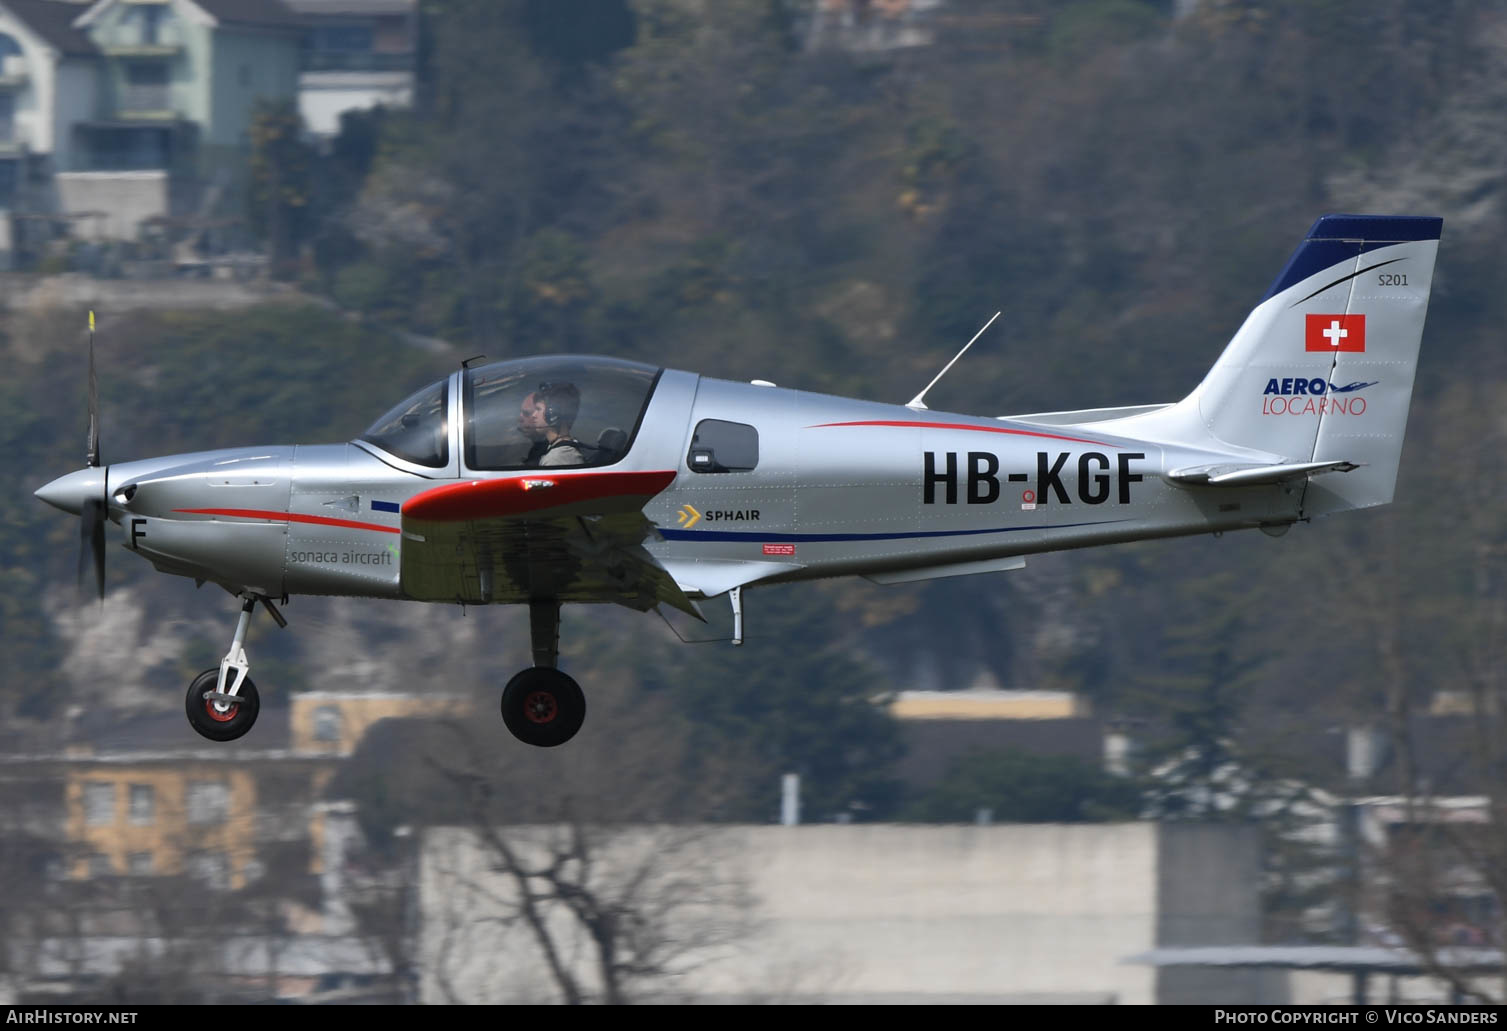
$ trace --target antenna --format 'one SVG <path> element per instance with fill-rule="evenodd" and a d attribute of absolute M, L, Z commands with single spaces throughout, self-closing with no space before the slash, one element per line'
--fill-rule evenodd
<path fill-rule="evenodd" d="M 909 408 L 926 410 L 927 406 L 922 402 L 925 395 L 946 373 L 979 338 L 999 316 L 1003 312 L 997 311 L 974 336 L 925 388 L 905 405 Z"/>

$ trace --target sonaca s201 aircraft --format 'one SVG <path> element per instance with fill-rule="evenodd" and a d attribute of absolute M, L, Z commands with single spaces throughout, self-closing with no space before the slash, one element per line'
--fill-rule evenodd
<path fill-rule="evenodd" d="M 724 380 L 612 358 L 577 356 L 530 357 L 462 368 L 404 400 L 351 443 L 237 448 L 101 465 L 91 349 L 88 465 L 35 491 L 42 500 L 79 516 L 102 596 L 105 525 L 117 526 L 122 545 L 163 571 L 222 585 L 243 601 L 233 641 L 223 661 L 194 680 L 185 698 L 188 721 L 204 737 L 225 742 L 247 733 L 259 711 L 243 640 L 256 603 L 285 625 L 276 603 L 298 593 L 473 604 L 528 604 L 533 664 L 512 678 L 501 694 L 502 718 L 515 737 L 535 746 L 557 746 L 575 735 L 586 715 L 583 691 L 557 666 L 560 605 L 610 602 L 645 611 L 664 604 L 698 616 L 696 600 L 729 595 L 737 641 L 742 635 L 741 590 L 748 586 L 853 574 L 888 583 L 1019 568 L 1028 554 L 1140 539 L 1255 528 L 1277 535 L 1297 521 L 1392 500 L 1442 219 L 1335 215 L 1320 218 L 1197 388 L 1177 403 L 991 418 L 929 411 L 920 396 L 903 407 Z"/>

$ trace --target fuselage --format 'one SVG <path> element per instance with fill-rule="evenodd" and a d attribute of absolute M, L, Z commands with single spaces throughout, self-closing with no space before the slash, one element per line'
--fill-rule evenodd
<path fill-rule="evenodd" d="M 1004 567 L 1014 556 L 1121 541 L 1291 522 L 1299 512 L 1293 491 L 1272 485 L 1208 493 L 1169 483 L 1162 473 L 1207 457 L 1180 444 L 1094 431 L 1094 423 L 1061 426 L 929 411 L 662 370 L 655 378 L 624 455 L 604 466 L 549 469 L 551 477 L 596 476 L 604 472 L 674 471 L 674 479 L 643 508 L 659 531 L 643 544 L 693 594 L 712 596 L 734 585 L 856 574 L 899 580 Z M 238 448 L 115 464 L 101 471 L 124 545 L 162 570 L 274 598 L 297 594 L 406 598 L 401 576 L 402 508 L 411 499 L 442 486 L 488 478 L 528 475 L 524 470 L 472 469 L 464 372 L 444 383 L 442 464 L 424 465 L 395 456 L 365 439 L 343 444 Z"/>

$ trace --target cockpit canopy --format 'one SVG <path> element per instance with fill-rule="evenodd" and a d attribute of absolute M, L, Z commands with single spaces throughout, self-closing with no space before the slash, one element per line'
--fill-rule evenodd
<path fill-rule="evenodd" d="M 423 466 L 441 468 L 449 464 L 448 378 L 424 388 L 405 399 L 375 422 L 359 439 L 368 442 L 400 459 Z"/>
<path fill-rule="evenodd" d="M 466 467 L 473 470 L 505 470 L 547 466 L 602 466 L 617 462 L 628 452 L 661 370 L 653 366 L 617 359 L 587 356 L 547 356 L 496 362 L 462 372 L 463 448 Z M 411 463 L 439 468 L 449 463 L 448 381 L 441 381 L 415 393 L 378 420 L 360 439 Z"/>

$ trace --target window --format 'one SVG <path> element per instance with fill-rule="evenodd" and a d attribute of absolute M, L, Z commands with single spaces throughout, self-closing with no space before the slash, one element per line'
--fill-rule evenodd
<path fill-rule="evenodd" d="M 228 812 L 228 785 L 222 781 L 204 781 L 189 784 L 187 795 L 188 823 L 199 825 L 211 825 L 225 822 Z"/>
<path fill-rule="evenodd" d="M 160 41 L 160 31 L 165 11 L 165 7 L 152 5 L 143 5 L 136 8 L 135 15 L 140 24 L 140 42 L 144 45 L 157 45 Z"/>
<path fill-rule="evenodd" d="M 87 868 L 87 877 L 92 878 L 99 878 L 112 876 L 114 872 L 113 865 L 109 856 L 102 853 L 92 853 L 87 856 L 86 864 Z"/>
<path fill-rule="evenodd" d="M 214 887 L 228 887 L 229 864 L 224 852 L 200 852 L 189 855 L 185 864 L 187 873 L 193 878 Z"/>
<path fill-rule="evenodd" d="M 114 783 L 86 782 L 83 788 L 83 803 L 86 826 L 107 826 L 115 823 L 115 787 Z"/>
<path fill-rule="evenodd" d="M 151 876 L 154 871 L 154 864 L 152 852 L 135 852 L 129 854 L 127 862 L 128 872 L 131 876 Z"/>
<path fill-rule="evenodd" d="M 141 826 L 151 825 L 154 821 L 155 797 L 154 788 L 150 785 L 132 784 L 129 789 L 129 822 L 134 825 Z"/>
<path fill-rule="evenodd" d="M 315 25 L 307 40 L 315 51 L 358 52 L 367 52 L 373 50 L 373 33 L 370 25 L 352 24 Z"/>
<path fill-rule="evenodd" d="M 339 710 L 332 706 L 322 706 L 314 712 L 314 734 L 315 740 L 333 742 L 339 740 L 341 719 Z"/>
<path fill-rule="evenodd" d="M 687 459 L 688 467 L 698 473 L 746 472 L 754 469 L 758 462 L 758 434 L 755 428 L 748 425 L 718 420 L 704 420 L 697 424 Z"/>
<path fill-rule="evenodd" d="M 14 122 L 15 98 L 13 94 L 7 91 L 0 91 L 0 142 L 9 142 L 14 138 L 15 126 Z M 14 165 L 12 161 L 5 164 Z"/>
<path fill-rule="evenodd" d="M 403 460 L 427 467 L 441 467 L 448 464 L 448 421 L 447 416 L 448 380 L 442 380 L 410 396 L 374 423 L 360 439 L 369 442 Z"/>
<path fill-rule="evenodd" d="M 609 358 L 560 356 L 498 362 L 468 370 L 464 377 L 465 447 L 467 465 L 473 469 L 495 470 L 558 466 L 601 466 L 616 463 L 628 452 L 661 370 L 652 366 Z"/>

